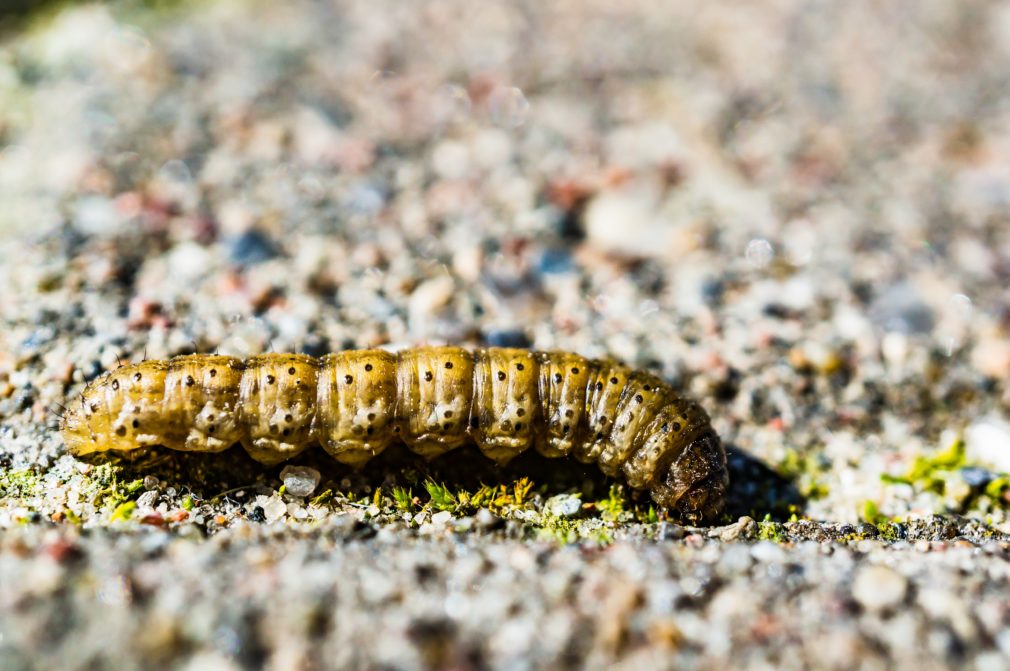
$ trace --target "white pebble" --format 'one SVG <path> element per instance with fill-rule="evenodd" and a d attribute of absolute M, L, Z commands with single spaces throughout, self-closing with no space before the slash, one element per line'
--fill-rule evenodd
<path fill-rule="evenodd" d="M 421 284 L 413 291 L 409 300 L 409 312 L 411 323 L 415 325 L 425 324 L 436 312 L 447 304 L 455 292 L 455 286 L 452 278 L 447 275 L 442 275 L 426 281 Z"/>
<path fill-rule="evenodd" d="M 907 578 L 886 566 L 872 565 L 861 568 L 856 575 L 853 584 L 852 593 L 855 600 L 868 610 L 873 611 L 878 611 L 897 606 L 903 601 L 907 590 Z"/>
<path fill-rule="evenodd" d="M 999 652 L 993 651 L 989 651 L 978 655 L 975 659 L 975 668 L 981 671 L 1001 671 L 1006 668 L 1006 660 Z"/>
<path fill-rule="evenodd" d="M 972 364 L 975 368 L 988 377 L 997 378 L 1005 377 L 1010 371 L 1010 343 L 999 334 L 984 333 L 972 351 L 971 358 Z"/>
<path fill-rule="evenodd" d="M 451 511 L 441 511 L 431 516 L 431 524 L 436 527 L 442 527 L 448 524 L 453 518 Z"/>
<path fill-rule="evenodd" d="M 281 478 L 284 484 L 286 494 L 298 497 L 305 497 L 310 495 L 316 488 L 320 481 L 320 473 L 316 470 L 309 467 L 293 466 L 286 466 L 281 473 Z"/>
<path fill-rule="evenodd" d="M 974 423 L 967 428 L 965 435 L 967 456 L 973 461 L 981 462 L 994 469 L 1003 472 L 1010 472 L 1010 423 L 1000 417 L 990 416 Z"/>
<path fill-rule="evenodd" d="M 62 487 L 54 487 L 46 490 L 47 498 L 51 503 L 57 506 L 61 506 L 65 504 L 67 500 L 67 490 Z"/>
<path fill-rule="evenodd" d="M 267 522 L 271 523 L 279 520 L 283 518 L 287 511 L 287 507 L 280 497 L 276 496 L 272 496 L 262 505 L 264 516 Z"/>
<path fill-rule="evenodd" d="M 432 155 L 432 166 L 435 172 L 443 179 L 462 179 L 470 172 L 470 155 L 468 147 L 460 142 L 453 140 L 442 140 L 434 149 Z"/>
<path fill-rule="evenodd" d="M 585 225 L 588 238 L 596 248 L 612 254 L 634 258 L 649 257 L 664 257 L 674 245 L 677 227 L 667 218 L 659 215 L 658 210 L 659 205 L 657 192 L 646 185 L 612 191 L 606 191 L 594 197 L 588 205 L 585 214 Z"/>
<path fill-rule="evenodd" d="M 785 560 L 785 553 L 780 546 L 770 541 L 760 541 L 753 546 L 751 550 L 751 555 L 755 560 L 765 563 L 780 562 Z"/>
<path fill-rule="evenodd" d="M 159 496 L 159 492 L 155 490 L 148 490 L 139 496 L 136 503 L 139 509 L 149 509 L 154 507 L 157 502 Z"/>
<path fill-rule="evenodd" d="M 561 517 L 571 517 L 578 514 L 582 506 L 582 501 L 578 496 L 569 494 L 560 494 L 549 499 L 546 503 L 547 510 L 553 515 Z"/>
<path fill-rule="evenodd" d="M 120 228 L 123 221 L 111 199 L 99 196 L 87 196 L 79 199 L 75 206 L 74 227 L 82 233 L 98 236 L 110 235 Z"/>
<path fill-rule="evenodd" d="M 177 245 L 168 257 L 169 274 L 176 280 L 182 282 L 187 282 L 195 280 L 202 276 L 212 265 L 212 257 L 205 247 L 193 242 L 185 242 Z"/>
<path fill-rule="evenodd" d="M 745 256 L 747 260 L 753 268 L 758 269 L 764 268 L 770 263 L 774 256 L 774 250 L 771 244 L 768 240 L 761 238 L 757 238 L 751 240 L 747 245 L 745 251 Z"/>
<path fill-rule="evenodd" d="M 477 134 L 473 141 L 473 158 L 482 168 L 489 169 L 495 168 L 505 164 L 510 160 L 512 151 L 512 142 L 508 134 L 499 129 L 487 129 Z"/>
<path fill-rule="evenodd" d="M 530 110 L 530 104 L 522 90 L 516 87 L 498 87 L 490 94 L 488 103 L 494 123 L 511 128 L 516 128 L 526 123 Z"/>

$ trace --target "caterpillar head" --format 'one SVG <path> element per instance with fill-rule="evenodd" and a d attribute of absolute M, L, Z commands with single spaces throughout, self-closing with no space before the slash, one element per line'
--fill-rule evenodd
<path fill-rule="evenodd" d="M 724 508 L 729 479 L 727 471 L 724 469 L 713 474 L 692 486 L 678 501 L 673 509 L 678 516 L 685 521 L 694 524 L 699 524 L 706 521 L 712 521 Z"/>
<path fill-rule="evenodd" d="M 671 462 L 660 466 L 652 487 L 652 495 L 655 500 L 686 522 L 697 523 L 712 519 L 724 506 L 728 481 L 725 453 L 718 435 L 709 429 L 693 440 L 679 457 Z"/>
<path fill-rule="evenodd" d="M 86 402 L 82 396 L 79 401 L 68 407 L 61 417 L 60 430 L 65 443 L 71 454 L 79 456 L 100 450 L 98 437 L 93 431 L 87 417 L 89 409 L 85 404 Z"/>

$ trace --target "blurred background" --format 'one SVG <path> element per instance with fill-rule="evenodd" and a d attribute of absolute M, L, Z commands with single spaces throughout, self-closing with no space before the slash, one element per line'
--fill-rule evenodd
<path fill-rule="evenodd" d="M 925 540 L 1007 533 L 1010 480 L 1010 3 L 992 0 L 670 2 L 260 1 L 81 3 L 4 2 L 0 17 L 0 467 L 38 477 L 0 505 L 0 529 L 33 512 L 49 517 L 70 504 L 42 493 L 80 479 L 57 434 L 45 428 L 46 409 L 121 360 L 212 350 L 244 356 L 271 349 L 319 354 L 342 348 L 450 343 L 567 349 L 650 368 L 703 401 L 730 450 L 735 498 L 726 522 L 750 514 L 770 539 L 786 524 L 799 536 L 911 538 L 915 520 L 946 514 Z M 970 637 L 953 624 L 961 656 L 981 641 L 996 648 L 995 669 L 1010 650 L 1004 607 Z M 112 512 L 82 497 L 70 507 L 81 519 L 104 525 Z M 844 657 L 889 647 L 856 639 L 832 639 Z M 931 637 L 924 661 L 962 659 Z M 872 575 L 863 594 L 888 594 L 888 576 Z M 278 493 L 269 493 L 278 519 L 293 519 Z M 701 644 L 713 665 L 731 647 Z M 214 510 L 228 520 L 245 512 Z"/>

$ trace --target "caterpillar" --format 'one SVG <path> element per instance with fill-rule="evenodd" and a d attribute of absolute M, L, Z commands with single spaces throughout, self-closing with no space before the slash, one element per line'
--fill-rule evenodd
<path fill-rule="evenodd" d="M 89 385 L 63 415 L 60 426 L 68 451 L 77 456 L 106 451 L 123 452 L 156 445 L 184 451 L 219 452 L 239 442 L 256 461 L 269 465 L 283 462 L 317 442 L 338 461 L 358 468 L 397 440 L 429 460 L 467 444 L 476 445 L 485 456 L 502 465 L 531 446 L 546 457 L 571 456 L 584 463 L 596 462 L 604 475 L 623 478 L 631 488 L 648 491 L 655 502 L 687 522 L 709 519 L 722 509 L 728 484 L 725 451 L 705 412 L 697 402 L 678 395 L 657 376 L 608 360 L 591 360 L 572 353 L 503 348 L 468 350 L 457 347 L 421 347 L 393 353 L 382 350 L 350 350 L 316 359 L 303 354 L 271 353 L 243 360 L 230 356 L 196 354 L 119 366 Z"/>

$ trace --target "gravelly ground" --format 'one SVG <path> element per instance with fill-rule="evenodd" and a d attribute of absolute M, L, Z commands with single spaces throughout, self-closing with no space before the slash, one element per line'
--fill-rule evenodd
<path fill-rule="evenodd" d="M 152 11 L 76 5 L 0 44 L 0 496 L 0 653 L 4 668 L 455 668 L 660 667 L 1005 668 L 1010 665 L 1010 385 L 1010 94 L 1010 5 L 1003 2 L 898 2 L 616 3 L 242 3 L 222 1 Z M 364 346 L 402 347 L 437 342 L 520 345 L 612 356 L 655 371 L 704 401 L 729 449 L 734 492 L 726 515 L 714 528 L 683 528 L 587 467 L 524 457 L 501 472 L 465 453 L 429 465 L 396 450 L 355 474 L 314 453 L 298 457 L 290 470 L 259 468 L 238 449 L 216 456 L 150 453 L 133 462 L 81 463 L 65 454 L 50 412 L 116 362 L 191 352 L 327 351 Z"/>

